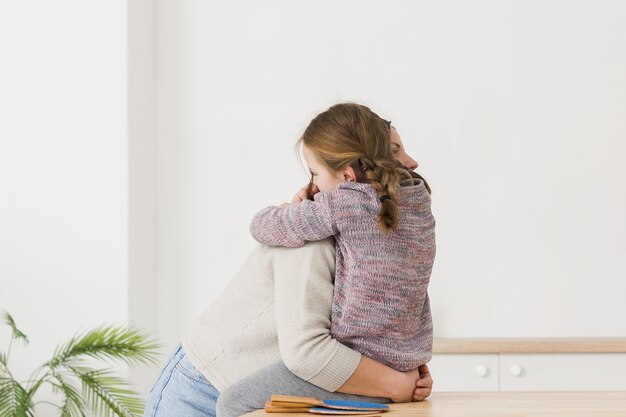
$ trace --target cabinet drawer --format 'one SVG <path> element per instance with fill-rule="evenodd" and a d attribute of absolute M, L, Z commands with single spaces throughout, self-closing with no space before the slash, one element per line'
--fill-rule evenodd
<path fill-rule="evenodd" d="M 498 354 L 434 354 L 429 366 L 434 382 L 433 391 L 437 392 L 448 391 L 498 391 L 499 387 L 498 372 Z"/>
<path fill-rule="evenodd" d="M 626 390 L 626 354 L 620 353 L 594 354 L 500 354 L 500 391 L 539 391 L 562 390 L 606 391 L 615 390 Z"/>

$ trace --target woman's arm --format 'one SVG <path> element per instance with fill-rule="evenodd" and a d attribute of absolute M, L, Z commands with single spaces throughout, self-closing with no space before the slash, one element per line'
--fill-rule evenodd
<path fill-rule="evenodd" d="M 216 406 L 217 417 L 238 417 L 255 410 L 263 408 L 265 403 L 275 394 L 325 399 L 361 401 L 369 401 L 383 403 L 389 402 L 388 398 L 360 396 L 327 391 L 299 378 L 288 369 L 282 361 L 278 361 L 263 368 L 239 380 L 220 393 Z"/>
<path fill-rule="evenodd" d="M 391 399 L 394 402 L 410 402 L 414 400 L 416 384 L 420 377 L 419 369 L 403 372 L 397 371 L 368 357 L 362 355 L 360 364 L 355 371 L 337 391 L 344 393 L 375 397 L 383 397 Z"/>
<path fill-rule="evenodd" d="M 281 256 L 274 257 L 275 301 L 275 309 L 280 352 L 285 365 L 295 374 L 306 381 L 326 390 L 375 397 L 390 398 L 395 401 L 411 401 L 414 396 L 420 371 L 400 372 L 364 356 L 333 339 L 330 334 L 330 322 L 335 264 L 334 240 L 329 239 L 318 242 L 312 242 L 298 249 L 281 250 Z"/>
<path fill-rule="evenodd" d="M 334 256 L 334 240 L 328 240 L 310 243 L 299 249 L 269 248 L 268 275 L 273 277 L 275 290 L 274 303 L 280 351 L 283 360 L 264 367 L 234 383 L 220 393 L 217 403 L 217 417 L 236 417 L 263 407 L 273 394 L 293 395 L 326 399 L 342 399 L 380 402 L 421 400 L 430 394 L 432 383 L 429 376 L 419 380 L 415 371 L 403 374 L 362 355 L 331 338 L 329 329 L 333 288 Z"/>

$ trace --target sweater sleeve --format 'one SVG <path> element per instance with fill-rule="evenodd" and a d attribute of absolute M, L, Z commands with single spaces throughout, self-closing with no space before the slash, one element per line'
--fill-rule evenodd
<path fill-rule="evenodd" d="M 306 200 L 284 208 L 273 206 L 265 208 L 255 215 L 250 226 L 250 231 L 252 235 L 258 242 L 270 246 L 297 247 L 303 246 L 308 241 L 315 241 L 324 239 L 334 235 L 332 217 L 328 197 L 323 193 L 319 193 L 314 201 Z"/>
<path fill-rule="evenodd" d="M 274 259 L 275 298 L 275 311 L 280 352 L 282 359 L 289 370 L 302 379 L 328 391 L 334 392 L 345 383 L 355 371 L 361 359 L 361 354 L 347 347 L 331 337 L 330 324 L 335 256 L 332 238 L 322 241 L 310 243 L 301 248 L 286 250 L 281 256 Z"/>

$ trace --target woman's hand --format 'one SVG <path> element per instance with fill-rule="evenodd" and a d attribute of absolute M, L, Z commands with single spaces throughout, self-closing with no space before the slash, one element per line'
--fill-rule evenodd
<path fill-rule="evenodd" d="M 395 403 L 404 402 L 409 402 L 413 401 L 414 396 L 416 389 L 417 383 L 420 378 L 420 373 L 419 368 L 403 372 L 399 372 L 398 379 L 395 385 L 398 392 L 389 398 Z"/>
<path fill-rule="evenodd" d="M 413 396 L 413 401 L 422 401 L 430 395 L 432 391 L 433 381 L 427 365 L 423 363 L 418 369 L 420 374 L 419 378 L 416 382 L 416 387 Z"/>
<path fill-rule="evenodd" d="M 361 359 L 357 368 L 344 384 L 338 388 L 337 392 L 373 397 L 389 398 L 392 402 L 404 402 L 421 401 L 430 395 L 432 388 L 432 381 L 428 367 L 424 365 L 409 371 L 401 372 L 361 354 Z"/>
<path fill-rule="evenodd" d="M 401 373 L 398 383 L 399 390 L 397 395 L 390 398 L 394 402 L 404 402 L 421 401 L 428 397 L 431 394 L 433 382 L 427 365 L 423 364 L 419 368 Z"/>

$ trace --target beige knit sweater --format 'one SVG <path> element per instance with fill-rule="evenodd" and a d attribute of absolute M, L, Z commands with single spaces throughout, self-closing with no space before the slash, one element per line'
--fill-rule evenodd
<path fill-rule="evenodd" d="M 300 248 L 282 248 L 259 245 L 250 255 L 234 278 L 217 300 L 196 319 L 183 338 L 183 347 L 195 367 L 221 392 L 238 380 L 263 367 L 281 359 L 294 374 L 315 385 L 332 392 L 338 389 L 355 372 L 362 355 L 330 337 L 330 321 L 335 265 L 335 253 L 333 239 L 326 240 L 309 243 Z"/>

